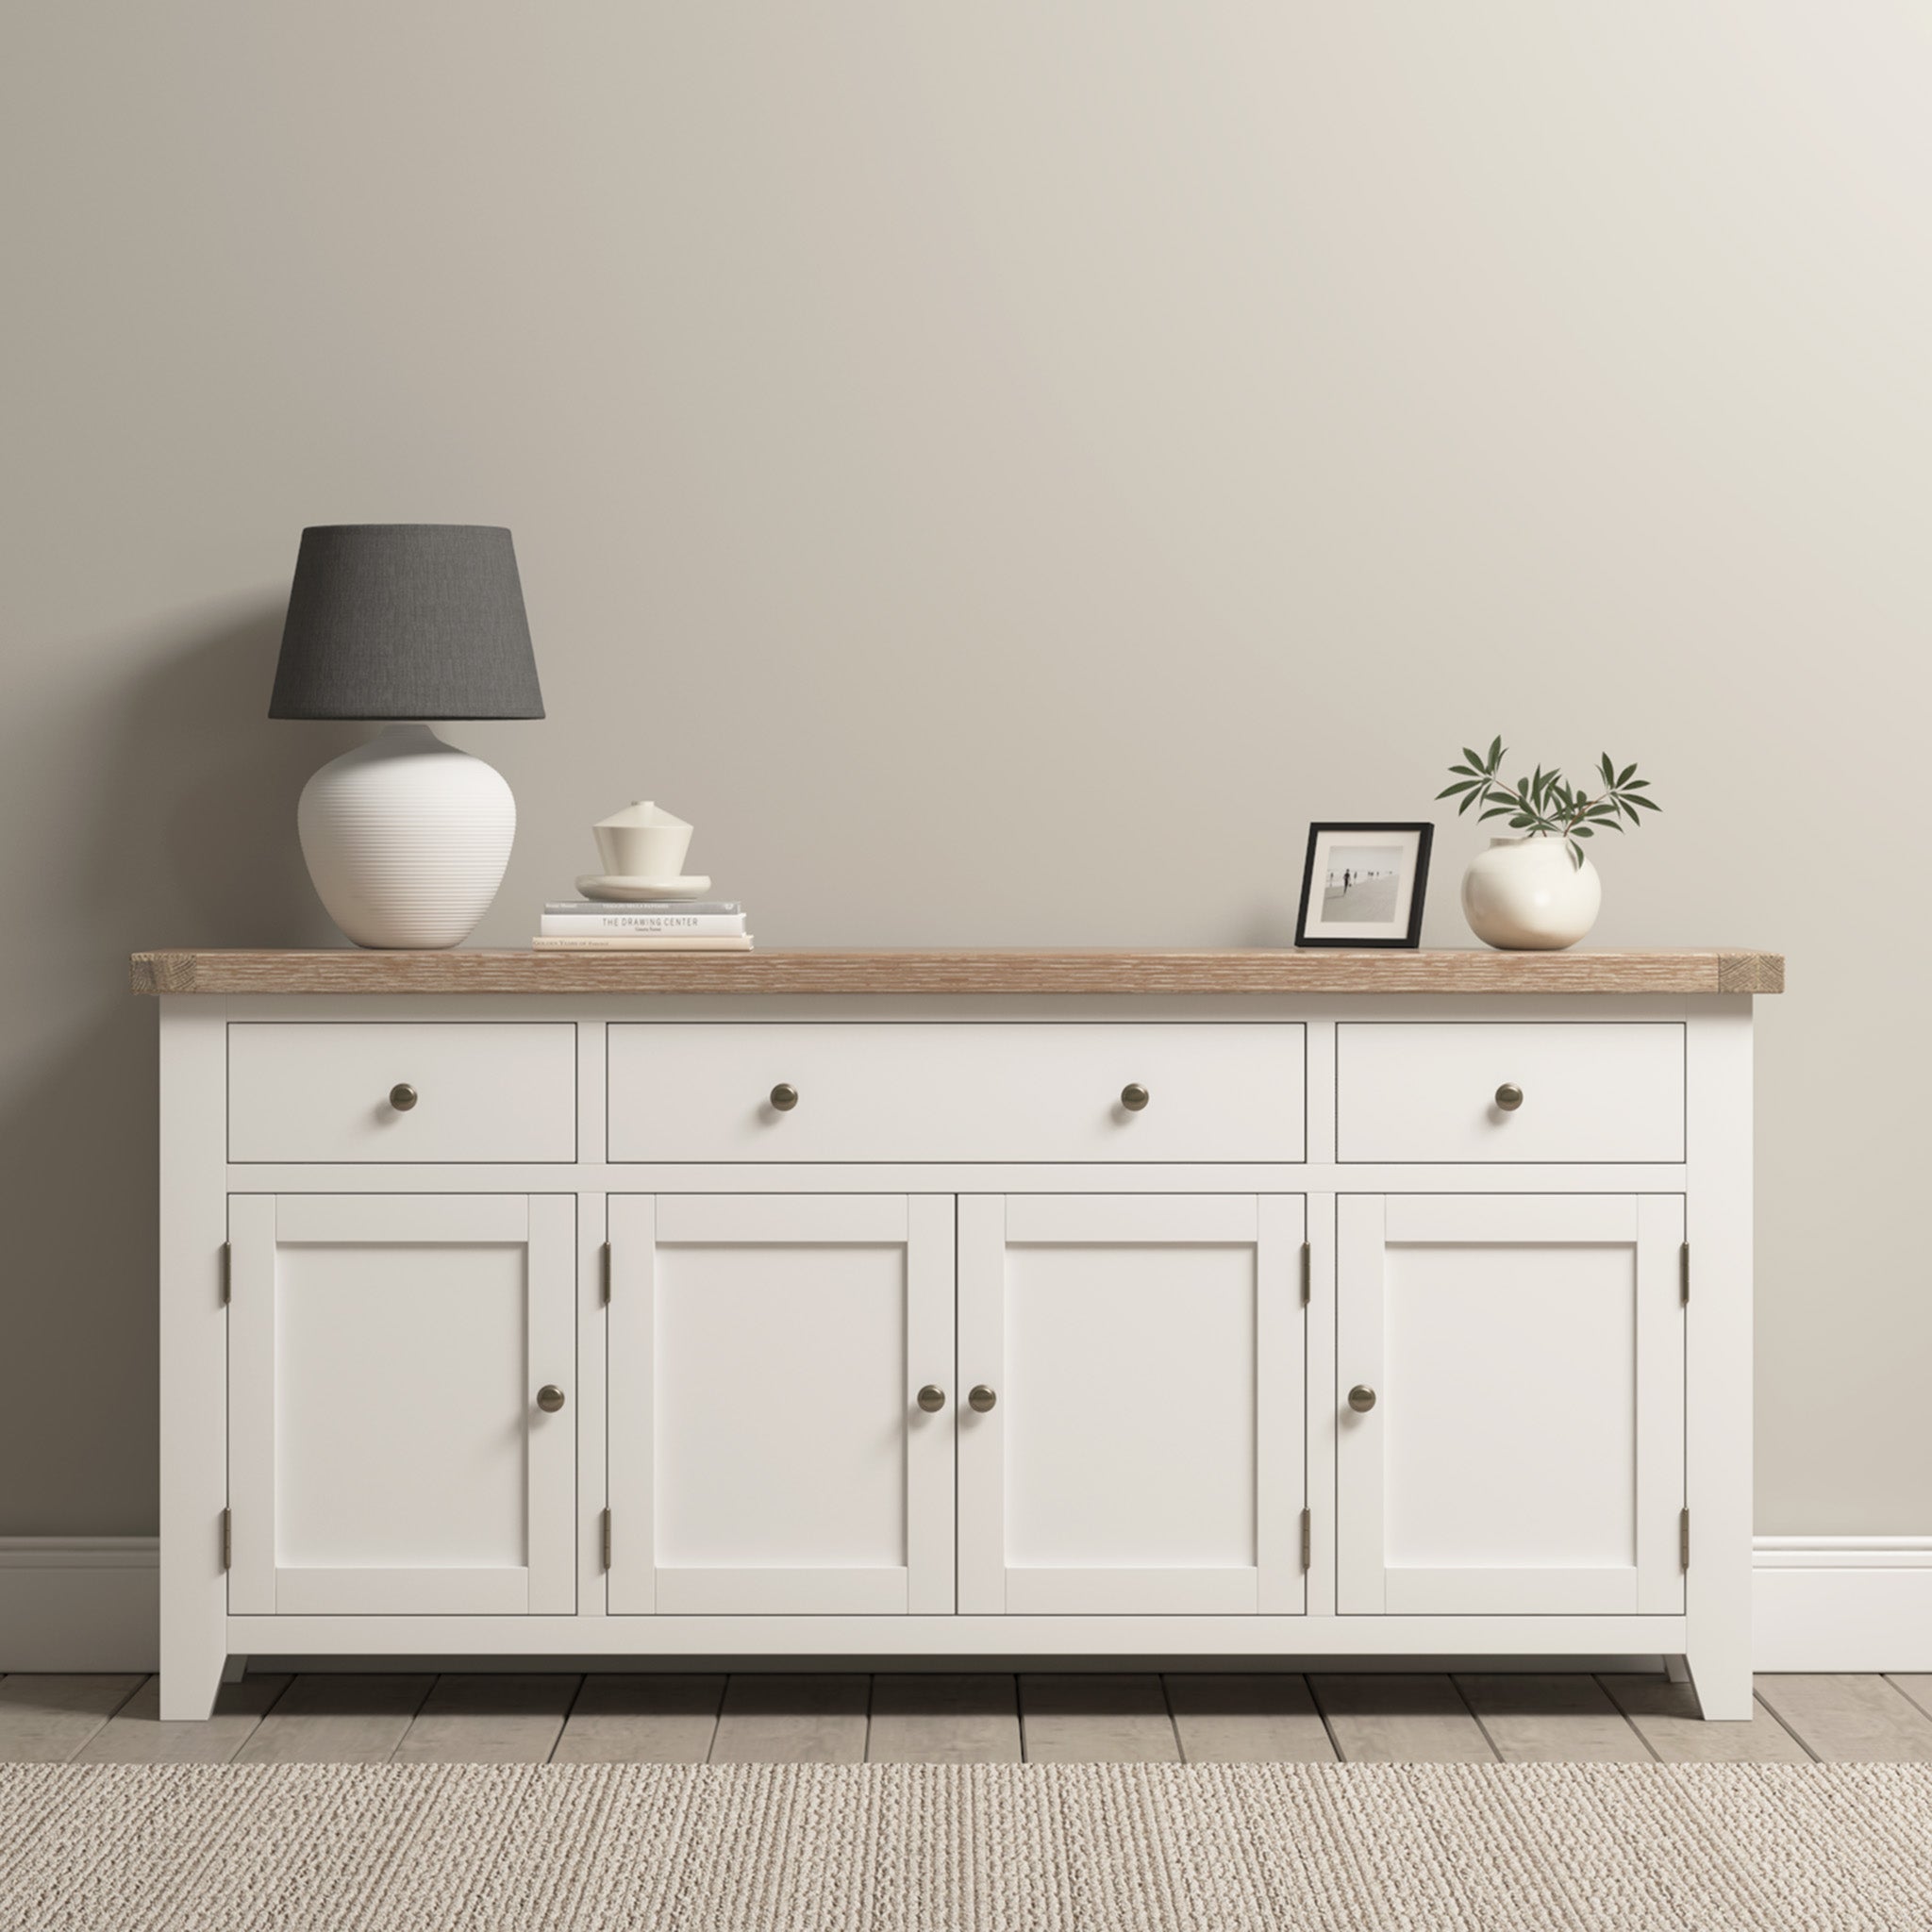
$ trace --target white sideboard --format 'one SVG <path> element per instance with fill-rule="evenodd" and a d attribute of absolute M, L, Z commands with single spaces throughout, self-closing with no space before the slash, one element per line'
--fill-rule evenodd
<path fill-rule="evenodd" d="M 229 1658 L 255 1655 L 1318 1657 L 1658 1655 L 1685 1657 L 1707 1716 L 1749 1714 L 1752 997 L 1782 985 L 1775 955 L 1692 951 L 1635 954 L 768 954 L 710 958 L 510 954 L 186 953 L 136 956 L 136 987 L 160 995 L 162 1715 L 205 1716 Z"/>

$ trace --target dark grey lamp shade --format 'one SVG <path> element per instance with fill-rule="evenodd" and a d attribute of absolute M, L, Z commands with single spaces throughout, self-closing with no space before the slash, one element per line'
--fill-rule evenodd
<path fill-rule="evenodd" d="M 308 527 L 302 534 L 269 715 L 291 719 L 438 720 L 540 718 L 544 715 L 510 532 L 501 527 L 441 525 L 355 525 Z"/>

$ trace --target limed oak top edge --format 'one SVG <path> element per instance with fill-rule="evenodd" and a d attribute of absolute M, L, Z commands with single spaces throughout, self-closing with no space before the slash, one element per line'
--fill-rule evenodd
<path fill-rule="evenodd" d="M 1332 993 L 1769 994 L 1784 991 L 1782 954 L 1723 948 L 1530 953 L 1461 950 L 779 949 L 740 954 L 598 954 L 520 950 L 367 951 L 346 948 L 323 950 L 160 950 L 131 955 L 131 989 L 139 994 L 1074 994 Z"/>

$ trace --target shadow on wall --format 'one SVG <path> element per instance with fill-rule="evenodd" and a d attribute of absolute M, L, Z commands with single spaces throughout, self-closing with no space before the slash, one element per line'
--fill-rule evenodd
<path fill-rule="evenodd" d="M 343 944 L 310 889 L 295 832 L 295 802 L 309 772 L 362 737 L 364 726 L 270 723 L 265 715 L 283 614 L 278 604 L 206 636 L 157 647 L 122 687 L 90 693 L 86 716 L 14 718 L 13 731 L 34 735 L 8 763 L 37 779 L 41 836 L 60 838 L 59 871 L 32 888 L 53 901 L 5 967 L 6 1080 L 0 1094 L 0 1171 L 8 1265 L 0 1275 L 0 1350 L 18 1369 L 0 1406 L 0 1468 L 36 1474 L 0 1486 L 0 1534 L 143 1534 L 154 1528 L 156 1413 L 156 1093 L 154 1003 L 129 995 L 126 954 L 150 946 Z M 79 772 L 58 761 L 77 744 L 94 748 Z"/>
<path fill-rule="evenodd" d="M 173 658 L 152 666 L 130 686 L 111 768 L 115 781 L 100 797 L 99 824 L 92 828 L 100 864 L 87 867 L 90 875 L 104 875 L 144 812 L 152 816 L 138 835 L 145 862 L 136 901 L 146 945 L 287 946 L 344 944 L 312 891 L 299 848 L 294 815 L 301 788 L 315 768 L 364 739 L 368 727 L 271 721 L 266 716 L 284 615 L 281 605 L 191 646 Z"/>

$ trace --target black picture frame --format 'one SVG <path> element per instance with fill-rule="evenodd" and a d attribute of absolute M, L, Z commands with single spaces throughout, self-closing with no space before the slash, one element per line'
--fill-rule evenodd
<path fill-rule="evenodd" d="M 1321 822 L 1310 824 L 1294 941 L 1297 948 L 1379 949 L 1418 949 L 1420 941 L 1434 827 L 1430 822 Z M 1308 922 L 1317 857 L 1324 837 L 1339 834 L 1386 835 L 1392 833 L 1416 836 L 1416 845 L 1406 932 L 1387 937 L 1337 937 L 1308 934 Z"/>

